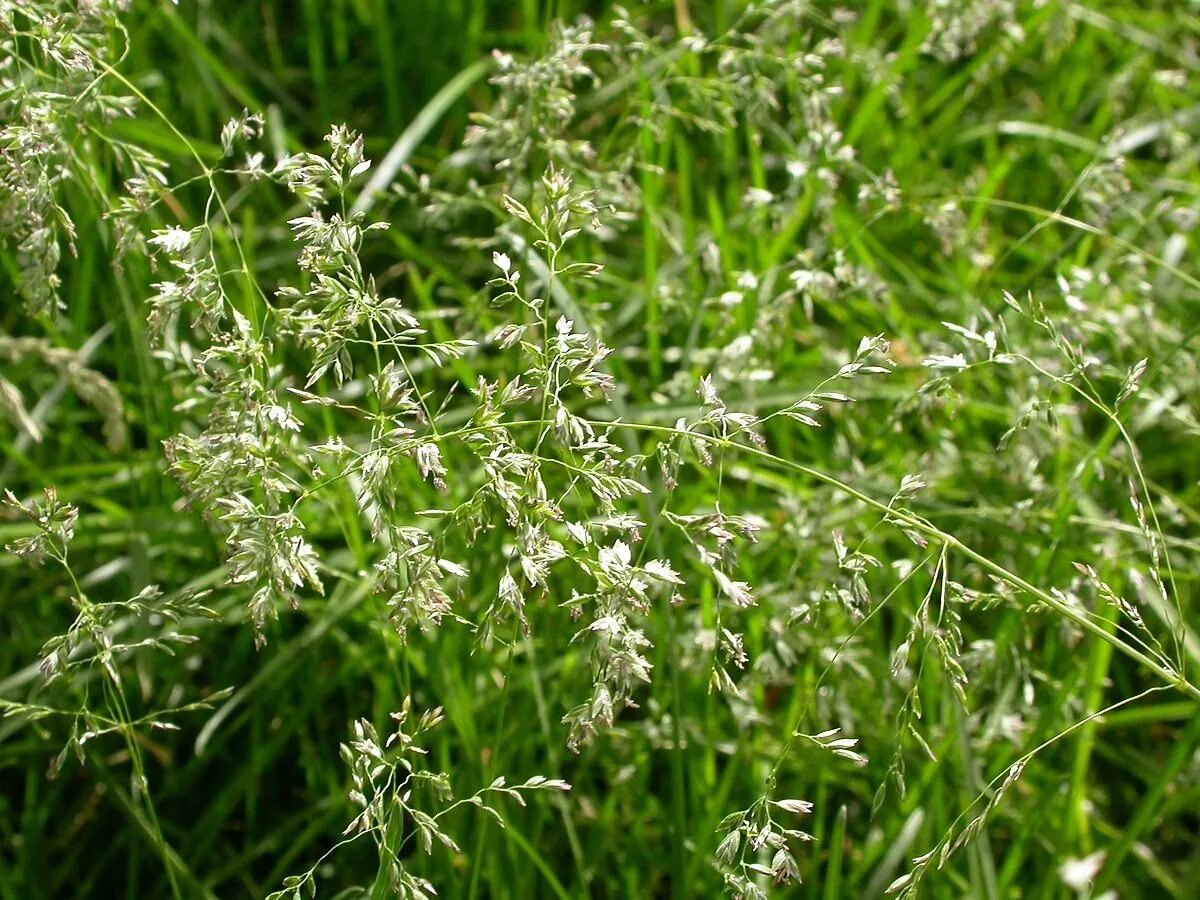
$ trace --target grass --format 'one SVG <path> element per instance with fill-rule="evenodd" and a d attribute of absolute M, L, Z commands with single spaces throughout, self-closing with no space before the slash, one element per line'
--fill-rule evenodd
<path fill-rule="evenodd" d="M 845 16 L 827 5 L 646 2 L 622 25 L 609 3 L 162 3 L 47 27 L 78 42 L 93 68 L 74 74 L 58 66 L 35 14 L 74 3 L 0 3 L 4 59 L 0 276 L 0 486 L 13 492 L 0 540 L 43 564 L 0 554 L 6 640 L 0 652 L 0 899 L 65 897 L 424 896 L 426 878 L 442 897 L 882 897 L 1194 897 L 1197 890 L 1197 662 L 1196 317 L 1196 17 L 1177 4 L 972 3 L 952 13 L 873 0 Z M 31 253 L 27 225 L 55 219 L 45 195 L 61 203 L 77 234 L 57 259 Z M 209 260 L 216 275 L 177 311 L 155 314 L 156 285 Z M 336 214 L 391 226 L 333 244 L 320 229 Z M 106 122 L 88 98 L 131 97 L 133 113 Z M 126 180 L 140 164 L 172 187 L 139 194 Z M 51 485 L 63 507 L 41 523 L 26 513 Z M 16 130 L 29 121 L 50 152 L 28 153 Z M 38 663 L 61 645 L 59 677 L 47 680 Z M 43 87 L 52 115 L 31 119 Z M 375 164 L 341 184 L 359 156 Z M 107 215 L 130 194 L 144 204 Z"/>

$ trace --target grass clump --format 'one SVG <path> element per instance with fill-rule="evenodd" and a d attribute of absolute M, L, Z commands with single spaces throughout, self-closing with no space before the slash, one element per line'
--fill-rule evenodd
<path fill-rule="evenodd" d="M 0 896 L 492 897 L 1195 896 L 1197 705 L 1195 436 L 1195 171 L 1191 21 L 1173 5 L 871 3 L 857 9 L 798 2 L 576 4 L 146 4 L 0 1 L 0 207 L 4 212 L 0 393 L 7 641 L 0 690 Z"/>

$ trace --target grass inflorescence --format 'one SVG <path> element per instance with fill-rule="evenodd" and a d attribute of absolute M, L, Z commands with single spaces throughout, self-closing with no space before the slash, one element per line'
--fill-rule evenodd
<path fill-rule="evenodd" d="M 0 0 L 0 539 L 6 632 L 0 681 L 0 897 L 300 897 L 1194 897 L 1200 890 L 1194 806 L 1200 792 L 1197 439 L 1196 108 L 1196 21 L 1176 4 L 910 0 L 838 6 L 790 0 L 469 3 L 132 3 L 119 0 Z"/>

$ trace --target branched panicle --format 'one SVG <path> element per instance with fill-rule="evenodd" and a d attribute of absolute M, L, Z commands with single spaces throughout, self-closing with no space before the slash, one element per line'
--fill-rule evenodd
<path fill-rule="evenodd" d="M 268 895 L 268 900 L 288 900 L 300 896 L 316 896 L 321 864 L 343 846 L 368 836 L 376 846 L 380 868 L 374 884 L 385 886 L 389 896 L 411 900 L 431 900 L 439 894 L 432 883 L 414 872 L 420 861 L 404 851 L 413 836 L 420 856 L 428 856 L 437 849 L 459 855 L 462 851 L 439 820 L 460 806 L 471 806 L 490 816 L 503 828 L 506 821 L 493 804 L 504 796 L 524 807 L 527 795 L 536 792 L 566 792 L 572 788 L 564 780 L 535 776 L 511 786 L 502 775 L 471 795 L 456 800 L 449 773 L 430 769 L 426 763 L 427 751 L 419 742 L 444 719 L 440 707 L 416 715 L 408 697 L 399 711 L 390 715 L 393 723 L 385 739 L 370 721 L 363 719 L 353 723 L 353 738 L 340 746 L 341 757 L 350 770 L 349 800 L 356 813 L 342 833 L 342 840 L 304 873 L 285 877 L 282 889 Z"/>
<path fill-rule="evenodd" d="M 111 138 L 106 129 L 114 119 L 131 116 L 137 107 L 133 98 L 114 88 L 107 76 L 124 34 L 118 14 L 130 5 L 119 0 L 89 0 L 77 3 L 60 0 L 5 1 L 0 3 L 0 120 L 0 234 L 15 251 L 19 268 L 15 285 L 31 315 L 44 316 L 55 313 L 62 307 L 60 267 L 64 252 L 74 254 L 76 235 L 74 216 L 63 198 L 67 183 L 78 182 L 99 197 L 102 209 L 108 199 L 104 161 L 109 155 L 126 178 L 137 184 L 145 202 L 161 191 L 163 163 L 138 144 Z"/>
<path fill-rule="evenodd" d="M 78 508 L 59 499 L 56 489 L 46 488 L 41 499 L 20 502 L 10 490 L 5 492 L 2 505 L 33 527 L 33 533 L 8 543 L 4 549 L 39 567 L 49 559 L 65 574 L 71 586 L 70 605 L 75 617 L 65 631 L 50 638 L 42 645 L 39 672 L 42 677 L 41 690 L 27 702 L 0 700 L 4 714 L 35 722 L 51 719 L 68 720 L 68 738 L 50 764 L 48 774 L 55 777 L 72 751 L 83 764 L 88 743 L 106 735 L 119 734 L 131 749 L 135 728 L 175 730 L 174 716 L 206 708 L 221 695 L 142 713 L 133 719 L 125 689 L 129 662 L 148 650 L 174 655 L 176 648 L 194 643 L 199 638 L 185 630 L 199 620 L 216 618 L 216 613 L 203 603 L 207 592 L 184 591 L 166 596 L 158 585 L 147 585 L 132 598 L 120 600 L 92 600 L 81 588 L 70 559 L 70 548 L 79 520 Z M 145 792 L 146 775 L 140 753 L 132 752 L 136 781 Z M 90 699 L 94 677 L 103 678 L 102 703 L 95 706 Z"/>
<path fill-rule="evenodd" d="M 637 841 L 674 850 L 671 875 L 639 886 L 760 900 L 822 870 L 833 887 L 914 896 L 1023 797 L 1042 750 L 1081 730 L 1071 776 L 1045 796 L 1071 819 L 1062 841 L 1086 846 L 1051 875 L 1081 893 L 1105 873 L 1089 816 L 1119 806 L 1120 788 L 1097 790 L 1084 778 L 1105 713 L 1161 689 L 1196 698 L 1187 573 L 1196 559 L 1194 486 L 1151 449 L 1200 435 L 1190 303 L 1200 283 L 1186 266 L 1194 230 L 1189 54 L 1087 7 L 995 0 L 910 0 L 901 11 L 779 0 L 650 3 L 551 26 L 540 54 L 496 52 L 457 77 L 413 122 L 369 181 L 375 136 L 330 123 L 322 146 L 285 153 L 302 129 L 276 123 L 296 102 L 284 80 L 266 85 L 280 108 L 244 110 L 194 144 L 149 79 L 119 71 L 132 53 L 122 0 L 0 0 L 0 224 L 6 275 L 28 316 L 0 338 L 0 419 L 18 435 L 3 463 L 6 547 L 47 581 L 63 629 L 28 646 L 29 695 L 0 701 L 4 714 L 70 729 L 52 768 L 118 738 L 133 772 L 129 818 L 155 840 L 170 880 L 189 874 L 156 820 L 142 734 L 225 695 L 155 706 L 160 669 L 213 618 L 246 619 L 256 645 L 296 631 L 260 658 L 264 680 L 325 637 L 337 663 L 370 662 L 373 680 L 404 703 L 383 728 L 359 708 L 341 750 L 346 787 L 327 798 L 348 824 L 334 845 L 270 896 L 294 900 L 358 876 L 352 842 L 379 859 L 370 895 L 433 900 L 439 872 L 487 866 L 487 833 L 465 851 L 455 840 L 456 810 L 472 806 L 504 828 L 531 792 L 571 790 L 561 778 L 496 774 L 515 732 L 554 769 L 583 772 L 589 788 L 555 801 L 583 891 L 602 891 L 585 832 L 630 821 Z M 1161 105 L 1148 123 L 1105 101 L 1096 122 L 1121 121 L 1109 135 L 1082 135 L 973 102 L 1041 70 L 1032 53 L 1086 25 L 1175 61 L 1136 83 Z M 76 245 L 116 266 L 100 292 L 137 315 L 71 350 L 79 324 L 65 300 L 94 286 L 68 269 Z M 41 453 L 81 415 L 100 422 L 107 464 L 65 454 L 59 492 L 38 482 Z M 173 589 L 160 573 L 210 553 L 211 590 Z M 84 573 L 80 560 L 114 546 L 102 529 L 124 520 L 137 544 Z M 929 778 L 963 779 L 950 816 L 926 802 Z M 456 138 L 443 103 L 492 97 Z M 138 342 L 135 361 L 91 353 L 110 332 Z M 556 880 L 559 862 L 514 830 L 512 842 Z M 157 508 L 196 516 L 139 515 L 164 470 L 174 481 Z M 1050 173 L 1009 140 L 1055 147 Z M 466 706 L 415 712 L 438 689 Z M 933 844 L 893 878 L 914 836 Z M 245 701 L 250 689 L 210 722 L 196 748 Z M 972 857 L 969 888 L 998 877 Z M 955 149 L 910 143 L 941 128 Z M 1169 866 L 1146 855 L 1158 883 L 1173 883 Z M 371 697 L 347 690 L 340 701 L 378 710 Z M 113 496 L 128 489 L 136 502 L 120 517 Z M 76 486 L 100 472 L 94 504 Z M 172 180 L 153 147 L 173 147 Z M 82 403 L 50 417 L 64 391 Z M 1124 71 L 1110 91 L 1136 93 Z"/>
<path fill-rule="evenodd" d="M 464 144 L 468 151 L 519 177 L 538 165 L 585 166 L 596 158 L 596 150 L 586 141 L 568 139 L 566 134 L 577 113 L 577 99 L 581 85 L 599 85 L 599 79 L 593 67 L 595 61 L 609 52 L 609 46 L 593 39 L 593 23 L 585 19 L 573 25 L 560 26 L 546 53 L 536 59 L 519 61 L 507 53 L 495 52 L 496 71 L 492 78 L 500 100 L 496 108 L 485 114 L 477 114 L 473 125 L 466 133 Z"/>

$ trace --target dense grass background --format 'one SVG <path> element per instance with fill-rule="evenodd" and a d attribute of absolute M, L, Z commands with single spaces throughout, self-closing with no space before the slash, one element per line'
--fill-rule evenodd
<path fill-rule="evenodd" d="M 36 360 L 4 365 L 46 432 L 40 442 L 0 425 L 0 485 L 25 499 L 49 484 L 80 510 L 71 564 L 89 598 L 126 599 L 146 586 L 211 588 L 216 621 L 191 623 L 199 641 L 174 655 L 131 653 L 121 672 L 138 709 L 162 708 L 233 688 L 210 708 L 178 716 L 179 731 L 138 730 L 157 823 L 131 789 L 128 746 L 109 734 L 50 780 L 46 768 L 68 738 L 63 716 L 0 719 L 0 897 L 263 897 L 330 848 L 352 815 L 339 748 L 358 717 L 381 723 L 410 695 L 418 708 L 444 706 L 447 721 L 429 736 L 429 763 L 466 795 L 499 776 L 565 778 L 571 793 L 499 805 L 506 828 L 467 807 L 445 819 L 461 850 L 402 855 L 446 897 L 693 897 L 719 894 L 718 823 L 765 792 L 812 801 L 811 843 L 795 843 L 804 883 L 776 889 L 781 897 L 872 897 L 975 815 L 994 778 L 1038 748 L 973 841 L 922 885 L 928 897 L 1072 897 L 1060 867 L 1101 850 L 1091 895 L 1194 897 L 1200 894 L 1200 722 L 1195 699 L 953 549 L 940 571 L 936 543 L 921 551 L 854 498 L 777 460 L 817 469 L 885 503 L 908 472 L 929 484 L 910 505 L 944 532 L 1042 591 L 1057 590 L 1114 634 L 1122 614 L 1101 602 L 1073 563 L 1085 563 L 1134 603 L 1179 670 L 1196 666 L 1197 354 L 1200 290 L 1193 260 L 1200 20 L 1188 4 L 965 3 L 957 16 L 995 8 L 971 51 L 951 60 L 925 46 L 938 4 L 871 2 L 843 17 L 821 3 L 770 54 L 800 53 L 819 34 L 839 36 L 851 61 L 829 60 L 830 112 L 865 172 L 892 172 L 904 199 L 884 215 L 860 206 L 851 179 L 835 188 L 805 178 L 793 194 L 779 153 L 795 108 L 709 134 L 683 120 L 638 121 L 628 112 L 661 86 L 636 66 L 628 82 L 585 86 L 573 127 L 597 146 L 602 162 L 634 152 L 635 221 L 584 248 L 606 271 L 572 300 L 611 347 L 620 407 L 579 406 L 587 415 L 648 425 L 629 439 L 646 452 L 679 417 L 695 415 L 698 377 L 717 368 L 728 407 L 764 414 L 804 396 L 845 361 L 863 336 L 886 334 L 897 371 L 847 387 L 858 403 L 831 410 L 818 430 L 776 417 L 761 428 L 768 454 L 726 449 L 712 467 L 687 463 L 673 492 L 660 483 L 641 513 L 725 510 L 762 520 L 758 543 L 741 548 L 736 576 L 755 587 L 760 605 L 734 616 L 752 660 L 738 701 L 709 690 L 700 631 L 714 626 L 715 587 L 697 575 L 688 606 L 658 605 L 646 617 L 655 677 L 615 730 L 571 754 L 560 718 L 589 691 L 587 653 L 569 642 L 576 628 L 550 598 L 538 605 L 530 638 L 484 645 L 455 623 L 401 643 L 365 576 L 378 554 L 349 494 L 311 513 L 308 538 L 325 554 L 325 596 L 305 595 L 256 648 L 243 589 L 224 586 L 222 543 L 166 473 L 162 441 L 193 426 L 185 381 L 148 348 L 144 299 L 160 275 L 135 251 L 116 269 L 103 211 L 121 187 L 102 148 L 81 163 L 95 178 L 59 186 L 80 235 L 61 265 L 62 314 L 30 318 L 12 288 L 16 255 L 4 248 L 0 331 L 78 350 L 119 388 L 129 434 L 126 448 L 107 447 L 97 414 Z M 330 0 L 240 3 L 134 3 L 117 68 L 145 101 L 110 132 L 165 158 L 177 183 L 214 163 L 221 125 L 244 109 L 266 114 L 266 155 L 317 147 L 332 122 L 360 130 L 371 159 L 414 137 L 403 185 L 428 172 L 444 191 L 468 193 L 467 175 L 450 165 L 472 114 L 496 103 L 490 51 L 536 58 L 554 43 L 554 22 L 594 16 L 599 40 L 612 38 L 607 3 Z M 449 223 L 420 215 L 425 198 L 380 197 L 368 215 L 394 223 L 363 255 L 382 287 L 457 335 L 484 334 L 503 320 L 486 302 L 492 249 L 470 241 L 496 232 L 498 192 Z M 0 556 L 0 699 L 62 706 L 40 687 L 38 648 L 72 621 L 64 574 Z M 1002 339 L 1059 378 L 1025 365 L 974 367 L 943 383 L 920 361 L 964 347 L 944 321 L 983 331 L 1006 309 L 1002 293 L 1044 301 L 1049 320 L 1096 363 L 1074 382 L 1044 328 L 1012 312 Z M 226 200 L 250 269 L 267 290 L 295 278 L 289 197 L 228 182 Z M 949 651 L 919 640 L 901 675 L 891 664 L 926 596 L 950 579 L 987 596 L 955 602 L 962 636 Z M 693 27 L 714 36 L 736 21 L 741 4 L 674 2 L 631 9 L 647 29 Z M 490 348 L 419 376 L 434 395 L 515 372 Z M 322 897 L 374 882 L 377 856 L 366 841 L 341 849 L 320 871 Z M 835 249 L 857 274 L 827 298 L 776 302 L 797 267 L 833 272 Z M 852 582 L 835 551 L 834 532 L 868 555 L 866 620 L 824 593 Z M 206 187 L 192 183 L 151 214 L 145 228 L 202 221 Z M 483 561 L 454 597 L 460 615 L 475 620 L 498 576 Z M 858 740 L 864 766 L 788 736 L 836 727 Z M 504 559 L 508 537 L 501 528 L 455 548 L 464 562 Z M 416 511 L 440 502 L 413 471 L 397 486 Z M 1154 593 L 1149 539 L 1166 549 L 1169 598 Z M 1126 371 L 1148 358 L 1139 394 L 1112 413 Z M 722 74 L 700 59 L 677 73 L 719 82 Z M 1130 482 L 1155 517 L 1143 529 L 1130 502 Z M 278 361 L 301 383 L 306 364 L 282 349 Z M 652 529 L 648 541 L 669 556 L 680 540 Z M 31 531 L 16 518 L 0 521 L 6 542 Z M 473 457 L 447 452 L 450 471 L 469 473 Z M 696 102 L 675 84 L 656 103 Z M 747 189 L 771 190 L 777 200 L 756 209 Z M 915 686 L 922 710 L 904 719 L 904 699 Z M 749 336 L 749 359 L 720 351 Z M 755 272 L 762 291 L 737 286 L 742 272 Z M 314 414 L 317 435 L 340 424 Z M 905 793 L 888 774 L 903 762 Z M 944 240 L 928 220 L 945 211 Z"/>

